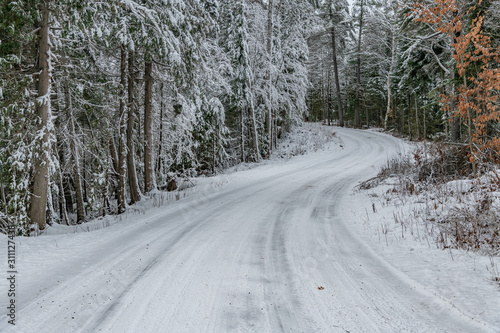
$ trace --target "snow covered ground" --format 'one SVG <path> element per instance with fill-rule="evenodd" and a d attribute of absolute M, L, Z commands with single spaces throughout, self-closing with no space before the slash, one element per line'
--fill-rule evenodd
<path fill-rule="evenodd" d="M 82 226 L 53 228 L 40 237 L 15 238 L 17 248 L 16 327 L 9 325 L 5 314 L 0 324 L 0 332 L 500 332 L 500 293 L 498 285 L 492 282 L 489 258 L 458 251 L 442 251 L 422 237 L 402 235 L 396 224 L 390 206 L 379 204 L 383 187 L 367 191 L 354 190 L 359 182 L 373 177 L 388 158 L 409 149 L 402 141 L 381 133 L 322 127 L 317 142 L 299 135 L 290 136 L 279 157 L 257 166 L 240 166 L 231 172 L 214 177 L 193 180 L 194 186 L 182 192 L 165 194 L 157 193 L 154 198 L 132 207 L 127 215 L 98 220 Z M 1 306 L 7 314 L 7 236 L 0 235 L 0 246 L 5 278 L 0 279 Z M 321 140 L 332 137 L 327 146 L 322 149 Z M 311 150 L 309 154 L 289 158 Z"/>

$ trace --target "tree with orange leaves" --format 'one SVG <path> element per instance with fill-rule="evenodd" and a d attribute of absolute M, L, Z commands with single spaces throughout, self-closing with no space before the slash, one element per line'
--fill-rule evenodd
<path fill-rule="evenodd" d="M 453 41 L 452 45 L 454 52 L 453 56 L 460 81 L 454 94 L 442 95 L 443 111 L 452 111 L 453 116 L 464 119 L 468 129 L 468 143 L 470 150 L 469 154 L 473 167 L 474 175 L 477 175 L 477 164 L 492 162 L 499 163 L 500 143 L 498 126 L 500 119 L 500 108 L 498 104 L 498 94 L 500 90 L 500 47 L 495 48 L 491 46 L 491 38 L 484 33 L 483 24 L 484 12 L 481 8 L 483 1 L 479 0 L 470 2 L 468 8 L 457 0 L 433 0 L 432 6 L 417 2 L 412 9 L 416 21 L 434 25 L 438 32 L 449 35 Z M 449 110 L 455 105 L 456 110 Z"/>

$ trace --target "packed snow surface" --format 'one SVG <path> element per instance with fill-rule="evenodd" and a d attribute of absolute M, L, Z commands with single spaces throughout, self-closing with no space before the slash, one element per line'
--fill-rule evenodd
<path fill-rule="evenodd" d="M 396 242 L 392 253 L 389 241 L 374 236 L 369 213 L 373 205 L 367 195 L 352 190 L 359 182 L 374 176 L 388 158 L 407 149 L 402 141 L 381 133 L 337 128 L 330 128 L 342 142 L 329 149 L 295 157 L 284 163 L 268 163 L 254 168 L 220 176 L 217 181 L 223 184 L 162 205 L 159 198 L 146 208 L 134 210 L 111 225 L 89 232 L 45 235 L 29 238 L 17 237 L 17 315 L 15 328 L 8 324 L 4 314 L 0 327 L 3 332 L 326 332 L 500 332 L 499 290 L 478 267 L 476 278 L 472 279 L 473 257 L 466 258 L 454 274 L 439 274 L 438 269 L 454 270 L 454 263 L 445 252 L 427 245 L 408 250 L 406 243 Z M 0 239 L 2 248 L 7 249 L 7 239 L 3 234 Z M 0 286 L 6 296 L 6 279 L 2 277 Z M 6 297 L 1 297 L 2 307 L 6 313 Z"/>

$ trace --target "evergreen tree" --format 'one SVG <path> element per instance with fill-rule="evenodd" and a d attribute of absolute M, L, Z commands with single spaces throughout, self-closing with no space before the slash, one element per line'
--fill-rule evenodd
<path fill-rule="evenodd" d="M 242 162 L 247 160 L 246 143 L 247 139 L 246 131 L 250 132 L 253 151 L 250 155 L 250 159 L 260 160 L 260 153 L 257 132 L 257 127 L 254 104 L 252 87 L 253 81 L 253 73 L 250 65 L 248 43 L 248 29 L 246 17 L 247 6 L 244 1 L 240 0 L 233 3 L 229 4 L 230 14 L 232 18 L 230 27 L 227 33 L 227 48 L 233 69 L 231 84 L 232 88 L 231 102 L 231 107 L 239 112 L 240 126 L 240 158 Z"/>

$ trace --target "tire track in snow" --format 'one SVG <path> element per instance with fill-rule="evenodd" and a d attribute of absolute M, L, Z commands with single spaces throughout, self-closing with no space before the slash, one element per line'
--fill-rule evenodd
<path fill-rule="evenodd" d="M 275 324 L 271 326 L 277 329 L 276 331 L 284 332 L 294 328 L 297 329 L 309 320 L 303 317 L 304 312 L 300 300 L 296 297 L 295 290 L 300 287 L 294 284 L 292 272 L 288 256 L 287 245 L 285 241 L 285 227 L 290 220 L 292 207 L 288 207 L 286 204 L 281 206 L 270 228 L 269 236 L 267 244 L 266 255 L 269 260 L 265 260 L 265 271 L 268 278 L 273 282 L 266 285 L 265 291 L 267 310 Z"/>
<path fill-rule="evenodd" d="M 134 286 L 139 281 L 154 268 L 155 268 L 164 256 L 157 257 L 138 274 L 132 281 L 122 288 L 124 290 L 116 295 L 115 296 L 113 302 L 106 305 L 104 309 L 100 309 L 99 312 L 103 312 L 103 314 L 91 319 L 90 323 L 86 324 L 84 331 L 89 332 L 95 331 L 100 326 L 102 322 L 107 320 L 108 317 L 113 317 L 113 313 L 122 302 L 121 301 Z M 189 218 L 195 225 L 182 233 L 169 247 L 164 249 L 163 252 L 168 252 L 175 245 L 189 236 L 192 237 L 198 230 L 201 226 L 211 221 L 212 216 L 217 215 L 217 211 L 221 209 L 221 207 L 213 208 L 209 215 L 206 214 L 207 209 L 204 207 L 197 209 L 199 217 L 193 218 Z M 268 182 L 266 186 L 262 188 L 262 184 L 255 184 L 250 187 L 259 187 L 254 193 L 264 192 L 275 186 L 275 184 L 280 182 L 283 177 L 287 177 L 291 174 L 302 172 L 299 170 L 294 170 L 281 175 Z M 216 199 L 225 198 L 231 198 L 229 201 L 225 200 L 224 206 L 232 206 L 237 201 L 242 199 L 234 196 L 234 194 L 238 192 L 238 189 L 217 196 L 213 199 L 209 200 L 205 197 L 203 204 L 209 204 Z M 190 283 L 187 283 L 183 290 L 185 290 Z M 186 282 L 190 281 L 190 279 L 186 279 Z M 166 253 L 165 256 L 170 255 Z M 310 168 L 311 166 L 306 167 Z"/>
<path fill-rule="evenodd" d="M 344 150 L 315 163 L 272 175 L 266 175 L 222 189 L 216 193 L 180 202 L 151 218 L 148 225 L 137 225 L 108 238 L 115 247 L 92 265 L 88 265 L 79 274 L 35 298 L 20 314 L 37 322 L 31 332 L 103 331 L 122 332 L 263 332 L 408 332 L 437 332 L 451 328 L 458 332 L 487 331 L 487 327 L 470 323 L 469 318 L 459 318 L 450 306 L 436 308 L 439 299 L 389 265 L 351 232 L 343 215 L 342 206 L 348 192 L 360 178 L 367 178 L 377 171 L 365 161 L 378 165 L 399 141 L 384 135 L 336 128 L 346 145 Z M 41 313 L 36 303 L 44 299 L 62 301 L 83 314 L 75 323 L 65 318 L 70 312 L 58 313 L 56 306 L 48 307 L 49 312 Z M 79 297 L 88 290 L 112 298 L 98 301 L 89 307 L 79 304 Z M 115 286 L 109 286 L 101 280 L 111 274 L 116 277 Z M 96 250 L 90 254 L 97 259 L 100 252 Z M 149 250 L 144 248 L 145 238 L 150 244 Z M 83 280 L 87 286 L 79 286 Z"/>
<path fill-rule="evenodd" d="M 358 332 L 394 332 L 398 331 L 419 332 L 437 332 L 446 327 L 446 331 L 465 332 L 494 331 L 486 325 L 473 320 L 453 307 L 443 305 L 439 298 L 429 294 L 424 287 L 411 280 L 403 273 L 396 270 L 376 254 L 360 239 L 350 232 L 342 213 L 342 202 L 349 199 L 344 195 L 354 185 L 357 178 L 346 171 L 340 174 L 342 181 L 331 181 L 320 194 L 314 208 L 311 212 L 311 220 L 322 220 L 322 224 L 310 242 L 318 240 L 334 263 L 317 269 L 314 275 L 322 275 L 324 281 L 329 281 L 330 286 L 339 285 L 343 286 L 333 291 L 337 299 L 344 300 L 354 299 L 348 308 L 342 306 L 330 305 L 328 301 L 320 305 L 331 310 L 319 312 L 329 316 L 323 319 L 328 321 L 335 317 L 334 310 L 340 313 L 336 326 Z M 303 253 L 310 249 L 300 249 Z M 346 170 L 354 165 L 347 165 Z"/>

